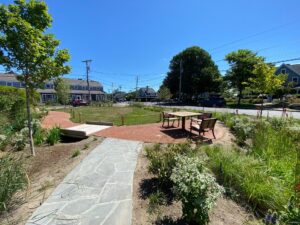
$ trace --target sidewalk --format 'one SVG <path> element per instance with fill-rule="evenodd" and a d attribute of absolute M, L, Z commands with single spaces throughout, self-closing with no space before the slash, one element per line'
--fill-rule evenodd
<path fill-rule="evenodd" d="M 81 225 L 95 225 L 99 224 L 108 225 L 131 225 L 132 210 L 132 189 L 133 177 L 138 154 L 142 146 L 142 142 L 121 140 L 109 138 L 106 139 L 87 156 L 64 180 L 55 190 L 45 202 L 35 212 L 25 225 L 60 225 L 64 224 Z"/>

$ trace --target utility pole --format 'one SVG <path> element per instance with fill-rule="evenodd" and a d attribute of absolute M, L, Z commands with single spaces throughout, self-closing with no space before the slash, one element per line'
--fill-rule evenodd
<path fill-rule="evenodd" d="M 114 89 L 114 83 L 112 83 L 112 94 L 111 92 L 112 96 L 112 103 L 113 101 Z"/>
<path fill-rule="evenodd" d="M 179 85 L 179 100 L 181 100 L 181 95 L 182 81 L 182 75 L 183 71 L 182 58 L 180 61 L 180 70 Z"/>
<path fill-rule="evenodd" d="M 138 99 L 138 85 L 139 77 L 137 75 L 136 80 L 136 99 Z"/>
<path fill-rule="evenodd" d="M 89 96 L 89 102 L 91 102 L 92 98 L 91 98 L 90 83 L 89 79 L 90 65 L 92 61 L 93 60 L 83 60 L 82 62 L 86 64 L 86 77 L 88 90 Z"/>

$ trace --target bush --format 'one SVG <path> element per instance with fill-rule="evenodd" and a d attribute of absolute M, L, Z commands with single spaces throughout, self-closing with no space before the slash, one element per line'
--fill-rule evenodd
<path fill-rule="evenodd" d="M 161 145 L 157 144 L 152 147 L 150 147 L 146 148 L 146 154 L 150 161 L 149 168 L 148 168 L 151 173 L 157 176 L 161 184 L 170 184 L 170 177 L 172 173 L 172 170 L 175 165 L 176 161 L 176 159 L 175 159 L 177 155 L 193 155 L 195 154 L 195 150 L 191 148 L 189 143 L 185 143 L 187 144 L 183 144 L 169 145 L 163 148 Z"/>
<path fill-rule="evenodd" d="M 56 127 L 52 128 L 50 131 L 49 129 L 48 135 L 46 139 L 46 142 L 51 145 L 53 145 L 59 142 L 61 137 L 61 131 L 59 127 Z"/>
<path fill-rule="evenodd" d="M 281 211 L 281 218 L 280 220 L 286 224 L 299 224 L 300 222 L 300 204 L 298 203 L 297 202 L 295 197 L 291 197 L 291 198 L 288 205 L 286 207 L 285 205 L 285 210 Z"/>
<path fill-rule="evenodd" d="M 161 204 L 163 204 L 165 200 L 165 197 L 163 192 L 159 190 L 158 190 L 155 192 L 150 194 L 149 197 L 149 203 L 148 212 L 151 214 L 158 213 L 158 215 L 160 211 L 159 209 Z"/>
<path fill-rule="evenodd" d="M 184 156 L 179 156 L 181 157 L 176 157 L 176 165 L 173 170 L 171 178 L 174 184 L 175 193 L 182 202 L 183 208 L 183 214 L 189 222 L 195 222 L 201 225 L 209 223 L 209 216 L 208 214 L 214 205 L 217 199 L 221 194 L 223 192 L 223 188 L 217 184 L 214 177 L 210 174 L 207 171 L 203 166 L 202 162 L 197 158 L 192 158 Z"/>
<path fill-rule="evenodd" d="M 27 136 L 28 130 L 27 132 L 25 128 L 24 128 L 22 132 L 17 132 L 15 133 L 10 141 L 10 143 L 12 146 L 13 150 L 19 151 L 24 150 L 24 149 L 26 146 L 28 135 Z"/>
<path fill-rule="evenodd" d="M 254 124 L 252 120 L 247 117 L 235 117 L 230 120 L 232 120 L 231 122 L 232 126 L 231 128 L 235 135 L 237 144 L 241 146 L 244 146 L 247 139 L 251 138 L 253 133 L 255 124 Z"/>
<path fill-rule="evenodd" d="M 14 158 L 9 155 L 7 155 L 1 158 L 0 159 L 0 212 L 6 210 L 14 194 L 15 193 L 23 188 L 27 185 L 27 179 L 26 174 L 23 168 L 22 164 L 19 159 Z"/>

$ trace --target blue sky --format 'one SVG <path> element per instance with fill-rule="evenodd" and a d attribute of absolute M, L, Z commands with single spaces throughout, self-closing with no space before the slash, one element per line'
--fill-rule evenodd
<path fill-rule="evenodd" d="M 218 0 L 203 1 L 205 0 L 113 0 L 107 1 L 100 0 L 70 1 L 46 0 L 54 20 L 51 30 L 61 42 L 61 48 L 68 48 L 72 58 L 70 63 L 72 71 L 69 77 L 76 78 L 82 78 L 85 73 L 85 66 L 81 61 L 85 59 L 92 59 L 91 70 L 91 78 L 102 82 L 106 91 L 111 91 L 113 82 L 115 88 L 120 87 L 126 91 L 134 89 L 136 76 L 139 76 L 139 86 L 150 86 L 158 89 L 165 74 L 168 70 L 169 62 L 174 55 L 186 48 L 195 45 L 202 47 L 210 53 L 222 72 L 228 68 L 227 62 L 221 61 L 227 53 L 242 48 L 247 48 L 257 51 L 269 61 L 275 61 L 300 57 L 300 16 L 299 12 L 300 0 L 228 0 L 224 1 Z M 1 3 L 11 3 L 13 0 L 1 0 Z"/>

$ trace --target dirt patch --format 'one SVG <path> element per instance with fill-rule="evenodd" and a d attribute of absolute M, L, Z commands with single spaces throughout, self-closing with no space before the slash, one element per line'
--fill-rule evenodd
<path fill-rule="evenodd" d="M 148 225 L 153 224 L 160 225 L 187 225 L 188 223 L 182 219 L 182 210 L 181 203 L 173 199 L 169 199 L 170 201 L 157 209 L 156 213 L 149 213 L 149 199 L 147 198 L 148 192 L 155 191 L 155 177 L 148 172 L 148 168 L 149 162 L 146 156 L 145 151 L 141 151 L 138 160 L 134 176 L 133 191 L 133 210 L 132 225 Z M 209 225 L 228 225 L 257 224 L 255 217 L 249 212 L 235 202 L 225 197 L 218 198 L 217 204 L 210 214 L 210 221 Z"/>
<path fill-rule="evenodd" d="M 0 216 L 0 225 L 24 225 L 28 219 L 35 210 L 46 200 L 56 187 L 73 168 L 81 162 L 89 153 L 93 149 L 102 142 L 103 138 L 98 138 L 90 137 L 90 138 L 74 143 L 62 144 L 58 144 L 54 146 L 45 146 L 36 148 L 36 157 L 32 157 L 28 155 L 29 150 L 26 150 L 26 153 L 15 153 L 18 154 L 24 154 L 26 170 L 30 181 L 30 184 L 27 189 L 17 194 L 14 198 L 14 203 L 11 207 L 10 211 Z M 76 157 L 72 157 L 73 152 L 77 149 L 80 149 L 81 154 Z"/>

